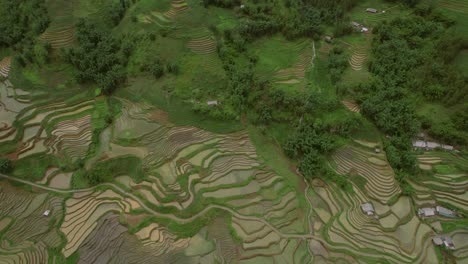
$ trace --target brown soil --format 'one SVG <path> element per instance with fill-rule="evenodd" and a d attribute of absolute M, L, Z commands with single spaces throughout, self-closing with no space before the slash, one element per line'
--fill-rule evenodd
<path fill-rule="evenodd" d="M 312 180 L 312 185 L 315 187 L 325 187 L 325 184 L 323 180 L 315 178 L 315 179 Z"/>
<path fill-rule="evenodd" d="M 136 226 L 148 215 L 146 214 L 137 215 L 125 214 L 124 217 L 125 217 L 125 221 L 127 222 L 129 226 Z"/>
<path fill-rule="evenodd" d="M 158 109 L 151 112 L 151 119 L 152 119 L 160 123 L 165 124 L 169 123 L 169 114 L 166 112 Z"/>

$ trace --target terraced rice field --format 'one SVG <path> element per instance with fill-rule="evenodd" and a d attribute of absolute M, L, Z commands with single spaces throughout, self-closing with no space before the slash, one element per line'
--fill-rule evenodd
<path fill-rule="evenodd" d="M 367 59 L 368 55 L 368 47 L 362 46 L 358 46 L 360 47 L 353 47 L 353 52 L 351 58 L 349 59 L 349 63 L 351 67 L 354 71 L 360 71 L 365 67 L 365 63 Z"/>
<path fill-rule="evenodd" d="M 63 211 L 61 205 L 64 199 L 44 193 L 30 193 L 11 186 L 4 182 L 0 182 L 0 199 L 1 223 L 2 221 L 0 240 L 0 262 L 5 263 L 47 263 L 49 256 L 48 248 L 60 246 L 63 242 L 58 230 L 58 224 L 56 220 L 63 216 Z M 51 215 L 47 218 L 41 215 L 46 209 L 51 210 Z"/>
<path fill-rule="evenodd" d="M 395 195 L 400 193 L 400 189 L 394 178 L 394 173 L 387 161 L 384 153 L 374 153 L 364 145 L 357 144 L 350 146 L 346 146 L 336 151 L 332 158 L 337 165 L 336 172 L 343 175 L 349 175 L 356 174 L 364 177 L 367 181 L 365 187 L 366 191 L 370 197 L 384 204 Z"/>
<path fill-rule="evenodd" d="M 147 104 L 120 99 L 121 112 L 108 131 L 108 146 L 100 148 L 97 159 L 101 164 L 116 158 L 132 156 L 141 160 L 142 169 L 146 174 L 144 180 L 139 182 L 126 175 L 118 177 L 116 185 L 107 185 L 107 189 L 78 190 L 62 202 L 64 218 L 57 230 L 65 236 L 57 256 L 69 257 L 80 251 L 80 263 L 92 260 L 106 261 L 116 260 L 116 255 L 126 263 L 130 260 L 142 260 L 158 257 L 162 260 L 203 258 L 209 261 L 221 260 L 233 256 L 246 262 L 269 261 L 278 261 L 282 259 L 297 258 L 297 263 L 310 259 L 307 249 L 308 242 L 303 240 L 301 236 L 307 236 L 307 220 L 297 192 L 282 176 L 277 174 L 260 161 L 246 132 L 223 135 L 209 132 L 193 127 L 178 127 L 168 123 L 156 123 L 153 116 L 155 109 Z M 83 158 L 86 154 L 92 132 L 92 117 L 96 107 L 95 101 L 84 99 L 72 102 L 56 102 L 27 95 L 31 104 L 19 109 L 14 118 L 16 130 L 15 138 L 35 144 L 44 139 L 45 152 L 60 158 Z M 220 218 L 212 229 L 207 222 L 207 229 L 197 232 L 205 232 L 203 248 L 193 241 L 201 241 L 200 235 L 181 236 L 169 226 L 155 222 L 148 225 L 139 225 L 148 213 L 181 225 L 189 225 L 193 222 L 204 221 L 206 214 L 216 209 L 228 217 L 232 213 L 235 220 Z M 71 186 L 73 172 L 64 172 L 59 168 L 52 166 L 46 169 L 42 178 L 36 181 L 38 185 L 65 191 Z M 117 219 L 141 217 L 129 226 L 121 225 Z M 237 229 L 242 240 L 242 246 L 235 243 L 230 229 Z M 117 231 L 110 234 L 106 225 L 112 226 Z M 128 234 L 129 227 L 135 228 L 135 235 Z M 113 250 L 109 245 L 119 245 L 120 251 Z M 261 229 L 250 229 L 252 225 L 261 227 Z M 10 105 L 16 99 L 8 97 Z M 96 163 L 90 162 L 89 169 Z M 212 231 L 221 228 L 222 232 Z M 99 251 L 105 252 L 98 256 Z"/>
<path fill-rule="evenodd" d="M 447 9 L 454 12 L 460 12 L 458 13 L 468 14 L 468 4 L 466 1 L 460 0 L 440 0 L 439 2 L 438 0 L 438 5 Z"/>
<path fill-rule="evenodd" d="M 107 137 L 83 169 L 89 170 L 100 164 L 110 164 L 117 159 L 123 162 L 127 159 L 138 160 L 137 169 L 123 172 L 111 169 L 114 179 L 113 183 L 105 183 L 96 188 L 69 190 L 77 176 L 74 170 L 65 171 L 57 165 L 46 167 L 42 176 L 36 180 L 34 189 L 49 188 L 69 195 L 59 196 L 38 192 L 19 191 L 1 181 L 0 210 L 5 213 L 0 219 L 0 229 L 2 242 L 0 256 L 12 262 L 42 263 L 49 259 L 55 259 L 57 263 L 78 253 L 80 263 L 104 262 L 121 263 L 176 263 L 187 262 L 214 263 L 218 262 L 261 263 L 358 262 L 375 263 L 387 261 L 394 263 L 437 263 L 437 258 L 431 239 L 435 234 L 434 223 L 421 221 L 415 214 L 420 203 L 444 202 L 466 211 L 466 174 L 435 174 L 433 178 L 417 182 L 415 204 L 406 196 L 398 196 L 401 191 L 394 178 L 394 173 L 387 161 L 384 153 L 373 153 L 374 142 L 357 141 L 338 150 L 333 154 L 330 162 L 339 174 L 365 177 L 366 183 L 361 187 L 352 182 L 353 192 L 345 192 L 333 184 L 314 184 L 312 189 L 306 188 L 307 197 L 284 177 L 267 166 L 258 155 L 246 131 L 229 134 L 218 134 L 188 126 L 175 126 L 167 120 L 159 123 L 154 117 L 155 107 L 142 102 L 137 103 L 121 98 L 114 98 L 119 101 L 120 111 L 113 122 L 101 135 Z M 38 143 L 44 144 L 44 152 L 63 160 L 84 158 L 89 154 L 94 114 L 100 106 L 96 99 L 86 98 L 67 100 L 68 94 L 58 94 L 56 98 L 46 98 L 3 87 L 2 100 L 3 109 L 14 109 L 13 116 L 0 132 L 12 130 L 14 137 L 8 141 L 26 142 L 15 152 L 20 160 L 28 156 Z M 421 155 L 417 159 L 433 166 L 453 163 L 466 169 L 466 159 L 456 154 L 434 152 Z M 453 235 L 460 247 L 454 254 L 460 259 L 466 258 L 465 233 L 455 229 Z M 364 215 L 359 206 L 368 200 L 374 205 L 377 218 Z M 31 220 L 40 223 L 41 229 L 27 224 Z M 49 218 L 41 215 L 46 209 L 52 210 Z M 143 178 L 135 177 L 135 171 L 142 171 Z M 347 102 L 351 109 L 357 109 L 351 102 Z"/>
<path fill-rule="evenodd" d="M 186 0 L 172 0 L 171 3 L 171 9 L 164 13 L 164 14 L 167 18 L 172 19 L 176 18 L 177 16 L 186 12 L 190 9 L 185 1 Z"/>
<path fill-rule="evenodd" d="M 411 181 L 417 192 L 417 202 L 420 204 L 432 204 L 441 203 L 448 204 L 453 207 L 465 212 L 468 212 L 468 182 L 467 178 L 468 164 L 468 159 L 460 154 L 445 152 L 427 152 L 417 156 L 420 168 L 422 168 L 433 172 L 432 176 L 428 176 L 416 181 Z"/>
<path fill-rule="evenodd" d="M 218 135 L 190 127 L 160 126 L 156 130 L 139 136 L 134 144 L 145 146 L 150 150 L 141 156 L 144 165 L 150 173 L 146 180 L 138 183 L 129 178 L 120 177 L 119 181 L 132 193 L 150 205 L 162 211 L 172 208 L 172 217 L 176 222 L 189 223 L 204 213 L 192 208 L 209 208 L 214 205 L 229 203 L 231 208 L 240 214 L 235 223 L 236 228 L 246 228 L 250 235 L 246 235 L 240 258 L 252 260 L 258 257 L 275 259 L 294 252 L 302 242 L 285 239 L 274 239 L 267 243 L 263 243 L 265 235 L 272 238 L 279 237 L 276 231 L 292 233 L 304 232 L 304 217 L 295 193 L 280 176 L 269 170 L 256 160 L 257 155 L 245 132 L 229 135 Z M 91 238 L 93 232 L 99 232 L 98 220 L 113 210 L 128 215 L 138 202 L 130 202 L 114 192 L 106 191 L 107 194 L 93 192 L 80 194 L 66 201 L 66 215 L 61 230 L 67 236 L 68 240 L 63 252 L 68 257 L 81 247 L 85 241 Z M 190 245 L 191 238 L 179 239 L 166 228 L 155 222 L 134 233 L 142 245 L 154 248 L 152 256 L 161 256 L 182 250 L 192 252 Z M 131 118 L 148 123 L 147 109 L 138 104 L 123 100 L 124 108 L 120 121 L 116 123 L 114 129 L 135 129 L 135 127 L 125 127 L 125 124 L 132 125 L 123 119 Z M 213 246 L 208 253 L 218 259 L 226 256 L 217 251 Z M 250 230 L 249 225 L 263 225 L 262 230 Z M 118 136 L 110 140 L 115 145 L 119 144 Z M 187 211 L 192 211 L 192 219 L 187 217 Z M 246 201 L 245 195 L 252 197 Z M 201 174 L 198 170 L 207 171 Z M 181 183 L 181 178 L 187 179 Z M 112 133 L 115 137 L 120 134 Z"/>
<path fill-rule="evenodd" d="M 0 60 L 0 75 L 4 77 L 8 77 L 10 69 L 12 58 L 8 56 L 9 57 L 5 57 Z"/>
<path fill-rule="evenodd" d="M 313 187 L 319 198 L 314 201 L 314 210 L 318 216 L 314 219 L 314 229 L 322 236 L 321 244 L 326 247 L 327 251 L 319 251 L 320 256 L 329 261 L 339 259 L 347 263 L 362 262 L 377 263 L 388 260 L 392 263 L 438 263 L 435 251 L 430 238 L 435 235 L 430 226 L 420 221 L 415 214 L 408 197 L 401 197 L 394 205 L 390 206 L 373 199 L 364 192 L 354 185 L 354 193 L 344 193 L 332 184 L 321 187 Z M 377 214 L 376 218 L 364 214 L 359 206 L 366 201 L 372 201 Z"/>
<path fill-rule="evenodd" d="M 275 74 L 275 79 L 277 79 L 276 83 L 299 83 L 304 79 L 306 70 L 308 66 L 312 64 L 313 50 L 311 45 L 309 45 L 302 50 L 299 56 L 298 60 L 292 67 L 278 70 Z"/>
<path fill-rule="evenodd" d="M 20 142 L 14 155 L 22 158 L 37 153 L 49 153 L 64 158 L 76 159 L 84 156 L 91 141 L 91 135 L 92 135 L 90 114 L 93 110 L 92 101 L 77 101 L 66 104 L 62 102 L 57 103 L 54 98 L 44 98 L 39 95 L 33 96 L 20 90 L 10 87 L 0 86 L 1 101 L 0 116 L 5 117 L 2 121 L 2 128 L 0 132 L 0 142 L 4 143 L 11 142 Z M 60 102 L 67 94 L 57 95 Z M 33 100 L 35 104 L 30 104 Z"/>
<path fill-rule="evenodd" d="M 216 42 L 213 36 L 207 33 L 203 32 L 198 36 L 193 36 L 191 40 L 187 43 L 187 47 L 193 52 L 200 55 L 205 55 L 212 54 L 216 52 Z"/>
<path fill-rule="evenodd" d="M 73 16 L 73 1 L 66 1 L 56 0 L 49 3 L 49 8 L 48 10 L 51 14 L 53 18 L 49 26 L 43 34 L 41 34 L 40 39 L 44 42 L 49 43 L 53 49 L 67 48 L 71 46 L 75 40 L 75 32 Z"/>
<path fill-rule="evenodd" d="M 352 112 L 358 113 L 360 112 L 360 108 L 359 105 L 352 101 L 349 101 L 345 100 L 341 102 L 343 103 L 343 105 L 349 110 Z"/>

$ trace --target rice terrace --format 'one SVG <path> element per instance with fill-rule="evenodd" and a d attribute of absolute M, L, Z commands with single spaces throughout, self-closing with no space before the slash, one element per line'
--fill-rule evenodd
<path fill-rule="evenodd" d="M 285 263 L 468 263 L 468 2 L 462 0 L 49 0 L 0 0 L 0 264 L 33 263 L 140 263 Z"/>

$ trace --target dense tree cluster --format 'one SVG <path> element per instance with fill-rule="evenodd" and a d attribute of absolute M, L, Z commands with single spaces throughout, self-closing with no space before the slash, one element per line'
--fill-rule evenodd
<path fill-rule="evenodd" d="M 415 113 L 414 100 L 415 91 L 428 100 L 448 105 L 465 101 L 468 93 L 468 80 L 458 71 L 449 64 L 462 47 L 463 43 L 460 39 L 453 37 L 446 29 L 453 23 L 427 7 L 416 8 L 415 15 L 407 18 L 398 18 L 388 23 L 383 23 L 374 29 L 375 36 L 372 51 L 374 55 L 370 65 L 370 70 L 376 78 L 369 83 L 362 85 L 359 89 L 363 94 L 362 109 L 377 125 L 383 132 L 409 144 L 411 139 L 419 130 L 421 126 L 418 118 Z M 467 144 L 466 134 L 462 132 L 465 123 L 454 117 L 454 121 L 441 126 L 439 122 L 435 127 L 429 120 L 422 120 L 423 128 L 430 130 L 431 134 L 443 138 L 447 143 L 458 144 Z"/>
<path fill-rule="evenodd" d="M 117 25 L 121 21 L 125 14 L 126 10 L 130 7 L 132 1 L 128 0 L 119 0 L 118 2 L 110 1 L 107 3 L 105 8 L 106 12 L 105 11 L 106 18 L 113 26 Z"/>
<path fill-rule="evenodd" d="M 345 54 L 343 49 L 339 47 L 335 47 L 330 51 L 328 59 L 327 64 L 328 71 L 330 75 L 331 82 L 335 84 L 340 80 L 343 73 L 345 71 L 349 64 L 347 55 Z"/>
<path fill-rule="evenodd" d="M 318 120 L 311 124 L 301 123 L 290 136 L 283 147 L 287 155 L 291 158 L 299 160 L 299 170 L 307 179 L 318 178 L 333 181 L 343 188 L 349 188 L 350 186 L 347 180 L 344 176 L 338 175 L 332 171 L 324 157 L 332 152 L 337 147 L 336 140 L 336 136 L 333 136 L 323 124 Z"/>
<path fill-rule="evenodd" d="M 20 0 L 16 1 L 8 0 L 0 0 L 0 46 L 12 46 L 17 49 L 21 49 L 22 42 L 33 43 L 35 37 L 46 29 L 49 23 L 49 18 L 45 4 L 45 0 Z"/>
<path fill-rule="evenodd" d="M 345 11 L 353 7 L 357 0 L 350 0 L 330 1 L 318 0 L 308 1 L 302 0 L 296 1 L 290 0 L 286 1 L 272 0 L 241 1 L 233 0 L 203 0 L 205 6 L 212 5 L 229 8 L 234 7 L 238 7 L 243 17 L 241 21 L 241 25 L 238 30 L 241 36 L 247 40 L 257 38 L 261 36 L 270 35 L 276 33 L 281 33 L 289 38 L 306 37 L 311 37 L 318 38 L 323 32 L 323 23 L 332 23 L 341 25 L 340 32 L 343 32 L 349 29 L 349 23 L 345 22 Z M 287 12 L 282 11 L 287 10 Z"/>
<path fill-rule="evenodd" d="M 132 38 L 128 37 L 123 40 L 112 36 L 107 32 L 96 27 L 88 21 L 80 20 L 77 24 L 77 32 L 76 34 L 79 45 L 66 51 L 65 56 L 68 62 L 75 66 L 76 70 L 75 77 L 78 82 L 95 82 L 105 93 L 110 94 L 118 85 L 126 80 L 126 72 L 125 68 L 127 61 L 132 49 Z"/>

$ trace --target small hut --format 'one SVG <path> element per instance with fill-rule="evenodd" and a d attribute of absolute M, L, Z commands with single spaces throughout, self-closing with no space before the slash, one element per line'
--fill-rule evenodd
<path fill-rule="evenodd" d="M 366 203 L 361 204 L 361 207 L 364 213 L 370 216 L 375 214 L 375 211 L 373 206 L 370 202 L 366 202 Z"/>
<path fill-rule="evenodd" d="M 218 101 L 216 100 L 212 100 L 214 101 L 207 101 L 207 105 L 210 106 L 214 106 L 218 105 Z"/>

